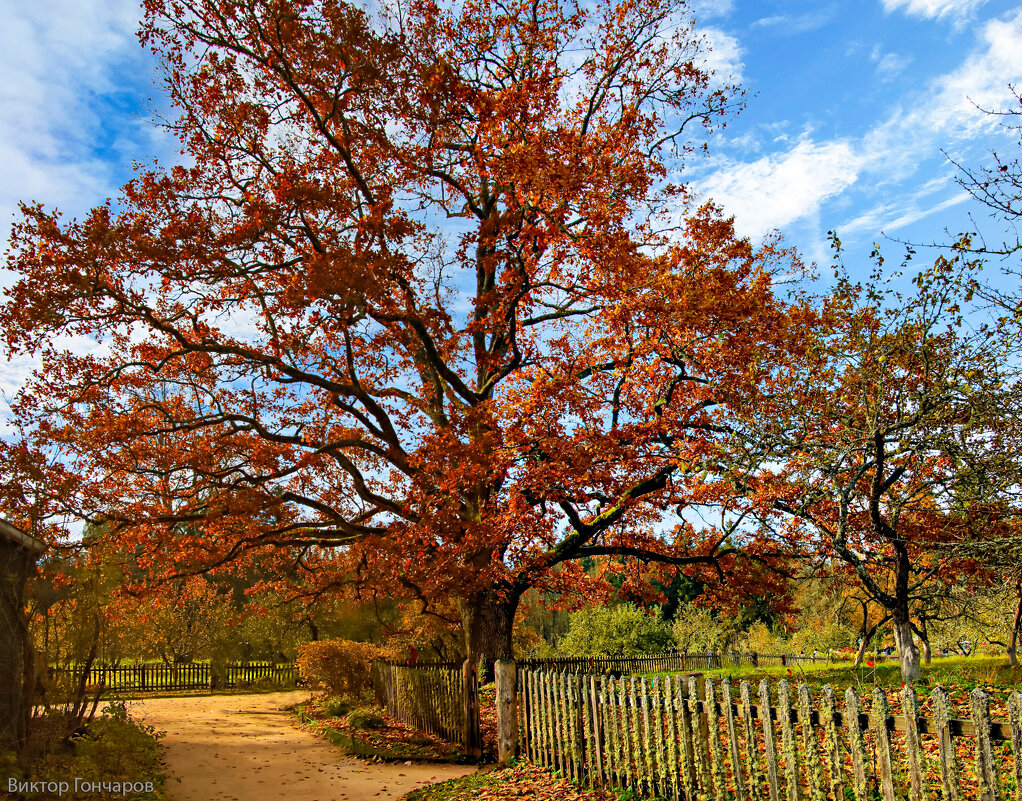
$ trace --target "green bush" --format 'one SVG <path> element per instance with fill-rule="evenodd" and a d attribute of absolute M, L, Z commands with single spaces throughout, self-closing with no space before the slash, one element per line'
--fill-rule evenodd
<path fill-rule="evenodd" d="M 679 649 L 692 653 L 716 652 L 730 649 L 739 632 L 736 616 L 716 615 L 712 610 L 689 603 L 679 612 L 673 625 L 673 633 Z"/>
<path fill-rule="evenodd" d="M 75 778 L 87 782 L 152 782 L 153 792 L 117 796 L 136 801 L 158 801 L 163 798 L 164 779 L 158 740 L 163 734 L 130 718 L 123 702 L 113 702 L 80 733 L 68 739 L 57 732 L 66 732 L 63 721 L 43 718 L 33 721 L 34 757 L 31 761 L 29 773 L 22 778 L 27 781 L 67 782 L 72 790 L 61 795 L 61 800 L 95 799 L 95 793 L 73 792 Z M 47 801 L 58 794 L 35 793 L 30 796 L 33 801 Z M 22 794 L 12 793 L 11 798 L 20 799 Z"/>
<path fill-rule="evenodd" d="M 330 716 L 339 718 L 345 716 L 352 708 L 352 700 L 340 697 L 332 697 L 325 700 L 324 708 Z"/>
<path fill-rule="evenodd" d="M 673 649 L 676 644 L 670 628 L 657 616 L 648 614 L 630 603 L 590 609 L 573 613 L 570 617 L 569 629 L 558 645 L 559 652 L 565 656 L 603 657 L 610 656 L 636 656 L 659 653 Z"/>
<path fill-rule="evenodd" d="M 354 710 L 347 714 L 345 721 L 351 728 L 360 729 L 377 729 L 385 727 L 386 723 L 384 719 L 377 710 L 369 708 L 360 708 Z"/>

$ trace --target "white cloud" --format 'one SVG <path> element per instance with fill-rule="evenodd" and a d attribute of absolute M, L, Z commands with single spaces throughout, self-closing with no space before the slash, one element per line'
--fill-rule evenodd
<path fill-rule="evenodd" d="M 114 141 L 119 135 L 106 129 L 110 121 L 104 118 L 104 102 L 130 74 L 132 82 L 147 74 L 147 55 L 140 47 L 135 36 L 140 10 L 135 0 L 51 0 L 45 3 L 23 3 L 0 0 L 0 12 L 4 21 L 0 31 L 0 231 L 4 237 L 19 200 L 37 200 L 77 214 L 105 199 L 112 191 L 112 167 L 96 155 L 93 147 L 108 134 Z M 123 111 L 118 121 L 124 125 Z"/>
<path fill-rule="evenodd" d="M 880 44 L 876 44 L 873 48 L 871 53 L 870 58 L 876 65 L 876 71 L 882 80 L 891 80 L 903 71 L 911 61 L 911 57 L 901 56 L 897 54 L 884 52 Z"/>
<path fill-rule="evenodd" d="M 755 237 L 815 215 L 823 204 L 857 185 L 868 196 L 881 191 L 885 199 L 838 228 L 842 230 L 894 230 L 964 201 L 963 194 L 941 187 L 939 197 L 926 197 L 937 190 L 929 184 L 892 202 L 886 189 L 916 175 L 922 162 L 939 158 L 940 150 L 973 147 L 979 136 L 995 128 L 998 122 L 980 109 L 1004 109 L 1010 102 L 1009 83 L 1022 81 L 1022 10 L 1012 16 L 987 22 L 980 31 L 979 46 L 958 68 L 930 82 L 860 137 L 815 142 L 806 131 L 794 144 L 782 136 L 774 141 L 785 149 L 747 163 L 731 160 L 718 161 L 715 172 L 697 183 L 697 190 L 722 204 L 729 215 L 734 213 L 738 230 Z M 885 54 L 875 49 L 874 61 L 882 60 Z"/>
<path fill-rule="evenodd" d="M 885 12 L 889 13 L 896 10 L 903 10 L 908 15 L 932 19 L 950 18 L 957 20 L 962 20 L 968 17 L 988 0 L 881 0 Z"/>
<path fill-rule="evenodd" d="M 717 17 L 726 17 L 732 13 L 734 6 L 734 0 L 693 0 L 687 4 L 689 9 L 693 12 L 697 20 L 701 22 L 706 19 Z"/>
<path fill-rule="evenodd" d="M 1001 109 L 1011 100 L 1008 84 L 1022 79 L 1022 10 L 1013 17 L 990 21 L 984 26 L 981 36 L 982 47 L 967 58 L 959 68 L 936 79 L 907 106 L 894 110 L 885 121 L 876 126 L 863 137 L 862 148 L 872 165 L 889 180 L 900 180 L 914 173 L 921 158 L 934 156 L 940 148 L 953 150 L 958 144 L 970 145 L 982 132 L 995 128 L 997 123 L 981 109 Z"/>
<path fill-rule="evenodd" d="M 838 194 L 856 181 L 862 166 L 862 160 L 849 143 L 837 141 L 820 144 L 804 140 L 786 152 L 763 157 L 751 163 L 727 166 L 701 183 L 700 191 L 722 205 L 727 213 L 735 215 L 737 228 L 742 234 L 757 237 L 784 226 L 815 211 L 825 200 Z"/>
<path fill-rule="evenodd" d="M 719 82 L 726 83 L 740 83 L 742 79 L 744 51 L 737 38 L 717 28 L 701 28 L 697 31 L 705 38 L 707 49 L 703 62 L 703 66 L 711 70 Z"/>
<path fill-rule="evenodd" d="M 752 23 L 752 27 L 761 27 L 776 28 L 778 33 L 785 35 L 795 35 L 815 31 L 825 26 L 836 19 L 838 14 L 838 7 L 833 3 L 804 13 L 775 15 L 758 19 Z"/>

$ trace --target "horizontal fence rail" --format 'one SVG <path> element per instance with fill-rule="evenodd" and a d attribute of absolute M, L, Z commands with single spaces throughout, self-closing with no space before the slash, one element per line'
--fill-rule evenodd
<path fill-rule="evenodd" d="M 1022 694 L 1015 692 L 1009 698 L 1010 721 L 991 721 L 989 696 L 979 688 L 970 694 L 970 720 L 952 719 L 950 700 L 942 687 L 932 690 L 933 717 L 921 717 L 917 693 L 910 685 L 902 691 L 903 716 L 890 716 L 887 696 L 881 688 L 873 688 L 871 712 L 865 715 L 857 689 L 851 687 L 840 699 L 828 685 L 816 699 L 806 684 L 793 690 L 786 680 L 776 684 L 776 699 L 765 679 L 755 691 L 746 680 L 737 685 L 693 676 L 623 678 L 525 669 L 518 672 L 518 705 L 519 751 L 526 759 L 559 771 L 579 783 L 630 791 L 638 796 L 697 801 L 898 801 L 1022 800 Z"/>
<path fill-rule="evenodd" d="M 80 682 L 85 672 L 84 683 L 90 687 L 102 686 L 111 691 L 145 691 L 238 688 L 260 683 L 283 687 L 295 685 L 297 675 L 294 663 L 229 663 L 215 669 L 208 663 L 191 663 L 186 664 L 150 664 L 107 666 L 93 666 L 86 670 L 80 667 L 52 668 L 48 671 L 49 680 Z"/>
<path fill-rule="evenodd" d="M 478 739 L 478 691 L 475 671 L 465 671 L 462 666 L 451 663 L 436 665 L 397 665 L 375 660 L 372 667 L 372 678 L 378 702 L 391 714 L 408 725 L 470 750 L 474 744 L 472 732 L 466 733 L 466 714 L 475 714 L 474 739 Z"/>
<path fill-rule="evenodd" d="M 666 652 L 661 654 L 635 657 L 572 657 L 517 660 L 518 666 L 523 669 L 567 671 L 574 673 L 652 673 L 718 669 L 745 665 L 757 667 L 770 665 L 793 666 L 831 661 L 829 652 L 820 652 L 815 655 L 765 654 L 749 652 Z M 884 656 L 879 654 L 875 659 L 883 661 Z"/>

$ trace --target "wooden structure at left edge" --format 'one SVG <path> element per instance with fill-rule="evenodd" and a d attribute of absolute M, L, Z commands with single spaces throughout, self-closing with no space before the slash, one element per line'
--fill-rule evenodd
<path fill-rule="evenodd" d="M 28 658 L 28 632 L 24 606 L 24 589 L 28 577 L 34 573 L 36 561 L 45 548 L 44 544 L 0 519 L 0 750 L 17 747 L 25 738 L 31 702 L 27 697 L 26 677 L 31 669 Z"/>

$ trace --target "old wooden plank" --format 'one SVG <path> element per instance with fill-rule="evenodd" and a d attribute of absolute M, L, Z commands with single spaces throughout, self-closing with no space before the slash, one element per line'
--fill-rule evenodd
<path fill-rule="evenodd" d="M 989 708 L 989 698 L 986 692 L 980 688 L 975 688 L 970 695 L 970 704 L 973 721 L 977 725 L 978 735 L 976 741 L 976 766 L 980 801 L 1000 801 L 1001 791 L 996 762 L 993 752 L 990 734 L 991 722 Z"/>
<path fill-rule="evenodd" d="M 600 676 L 600 696 L 601 710 L 600 714 L 602 726 L 604 747 L 603 768 L 605 778 L 608 786 L 617 787 L 615 767 L 615 753 L 616 741 L 612 736 L 611 730 L 613 715 L 613 709 L 610 695 L 613 684 L 608 685 L 607 676 Z"/>
<path fill-rule="evenodd" d="M 766 764 L 766 771 L 770 801 L 780 801 L 780 790 L 779 769 L 772 721 L 769 712 L 761 717 L 761 724 L 764 737 L 764 756 Z M 770 688 L 767 679 L 762 679 L 759 686 L 759 697 L 764 710 L 771 710 Z"/>
<path fill-rule="evenodd" d="M 793 720 L 789 685 L 787 681 L 782 679 L 778 684 L 779 712 L 779 721 L 781 725 L 782 739 L 782 745 L 781 749 L 785 775 L 786 795 L 788 801 L 798 801 L 802 798 L 800 779 L 799 757 L 793 725 Z"/>
<path fill-rule="evenodd" d="M 713 794 L 712 776 L 708 749 L 708 730 L 701 722 L 698 685 L 696 677 L 692 676 L 689 680 L 688 708 L 690 715 L 690 728 L 692 736 L 693 753 L 700 799 L 709 799 Z"/>
<path fill-rule="evenodd" d="M 813 723 L 813 706 L 811 692 L 807 684 L 803 683 L 799 686 L 798 695 L 799 716 L 801 725 L 804 756 L 810 794 L 812 801 L 827 801 L 823 772 L 823 762 L 821 756 L 815 727 Z"/>
<path fill-rule="evenodd" d="M 875 687 L 873 693 L 873 700 L 870 715 L 871 728 L 874 732 L 876 739 L 876 759 L 882 794 L 884 801 L 895 801 L 894 775 L 892 751 L 889 731 L 887 727 L 887 719 L 889 715 L 889 706 L 886 695 L 881 688 Z"/>
<path fill-rule="evenodd" d="M 763 774 L 759 757 L 758 741 L 754 721 L 751 712 L 752 702 L 751 687 L 749 681 L 741 681 L 739 690 L 740 694 L 742 723 L 746 744 L 745 754 L 746 770 L 748 777 L 748 790 L 751 801 L 762 801 Z"/>
<path fill-rule="evenodd" d="M 845 697 L 847 714 L 846 723 L 853 773 L 853 791 L 857 801 L 868 801 L 871 796 L 865 773 L 866 758 L 866 751 L 862 728 L 860 720 L 862 714 L 861 703 L 858 693 L 853 686 L 846 689 Z"/>
<path fill-rule="evenodd" d="M 822 706 L 821 713 L 827 764 L 830 781 L 830 790 L 832 801 L 843 801 L 843 779 L 844 767 L 841 752 L 841 739 L 839 733 L 837 704 L 833 688 L 828 684 L 822 689 Z"/>
<path fill-rule="evenodd" d="M 621 740 L 620 729 L 621 712 L 617 695 L 618 682 L 611 679 L 608 683 L 608 700 L 607 717 L 610 722 L 612 763 L 614 778 L 614 783 L 617 788 L 625 788 L 627 781 L 627 774 L 624 769 L 624 747 Z"/>
<path fill-rule="evenodd" d="M 631 676 L 628 698 L 629 702 L 630 721 L 629 730 L 632 750 L 631 755 L 631 762 L 637 790 L 641 793 L 648 782 L 646 775 L 644 756 L 644 743 L 640 729 L 641 721 L 641 699 L 638 687 L 637 677 Z"/>
<path fill-rule="evenodd" d="M 635 769 L 635 763 L 632 740 L 632 721 L 634 709 L 634 699 L 629 696 L 628 689 L 628 683 L 622 676 L 619 680 L 618 694 L 621 705 L 621 732 L 623 752 L 622 766 L 625 772 L 626 787 L 637 788 L 637 775 Z"/>
<path fill-rule="evenodd" d="M 906 684 L 902 692 L 903 706 L 907 723 L 905 746 L 910 780 L 910 801 L 926 801 L 925 779 L 926 765 L 919 732 L 918 721 L 920 717 L 920 705 L 916 691 L 910 684 Z"/>
<path fill-rule="evenodd" d="M 661 685 L 663 701 L 666 747 L 665 757 L 666 761 L 667 781 L 670 788 L 670 796 L 674 801 L 678 801 L 684 784 L 684 779 L 682 775 L 684 769 L 680 754 L 679 734 L 678 728 L 680 713 L 675 696 L 675 684 L 670 676 L 665 676 Z"/>
<path fill-rule="evenodd" d="M 649 682 L 644 676 L 639 682 L 640 699 L 642 723 L 642 734 L 644 758 L 644 771 L 647 784 L 647 791 L 650 795 L 654 795 L 658 786 L 654 739 L 650 705 L 651 695 Z"/>
<path fill-rule="evenodd" d="M 728 796 L 726 782 L 725 760 L 720 737 L 720 720 L 719 707 L 716 696 L 716 686 L 712 679 L 706 679 L 705 683 L 706 703 L 709 734 L 708 740 L 712 766 L 713 785 L 716 797 L 720 801 L 726 801 Z"/>
<path fill-rule="evenodd" d="M 931 700 L 937 732 L 943 794 L 943 801 L 961 801 L 960 770 L 957 757 L 950 725 L 950 700 L 946 691 L 942 686 L 936 686 L 931 694 Z"/>
<path fill-rule="evenodd" d="M 1012 745 L 1015 791 L 1015 801 L 1022 801 L 1022 693 L 1015 691 L 1009 696 L 1008 703 L 1010 722 L 1012 733 L 1011 741 Z"/>
<path fill-rule="evenodd" d="M 730 753 L 730 759 L 734 788 L 734 794 L 737 801 L 745 801 L 746 797 L 745 787 L 746 783 L 743 774 L 741 752 L 735 716 L 730 680 L 725 678 L 722 683 L 722 693 L 724 710 Z"/>
<path fill-rule="evenodd" d="M 650 682 L 651 702 L 651 723 L 653 731 L 653 744 L 652 748 L 656 786 L 660 795 L 665 796 L 669 795 L 669 773 L 667 763 L 667 750 L 664 733 L 665 723 L 665 701 L 664 684 L 667 680 L 665 676 L 662 682 L 659 676 L 654 676 Z"/>
<path fill-rule="evenodd" d="M 681 770 L 680 780 L 683 787 L 686 799 L 690 801 L 698 796 L 699 788 L 696 770 L 696 761 L 693 743 L 693 732 L 683 676 L 675 676 L 671 691 L 674 706 L 677 716 L 677 727 L 679 754 L 679 759 Z"/>

